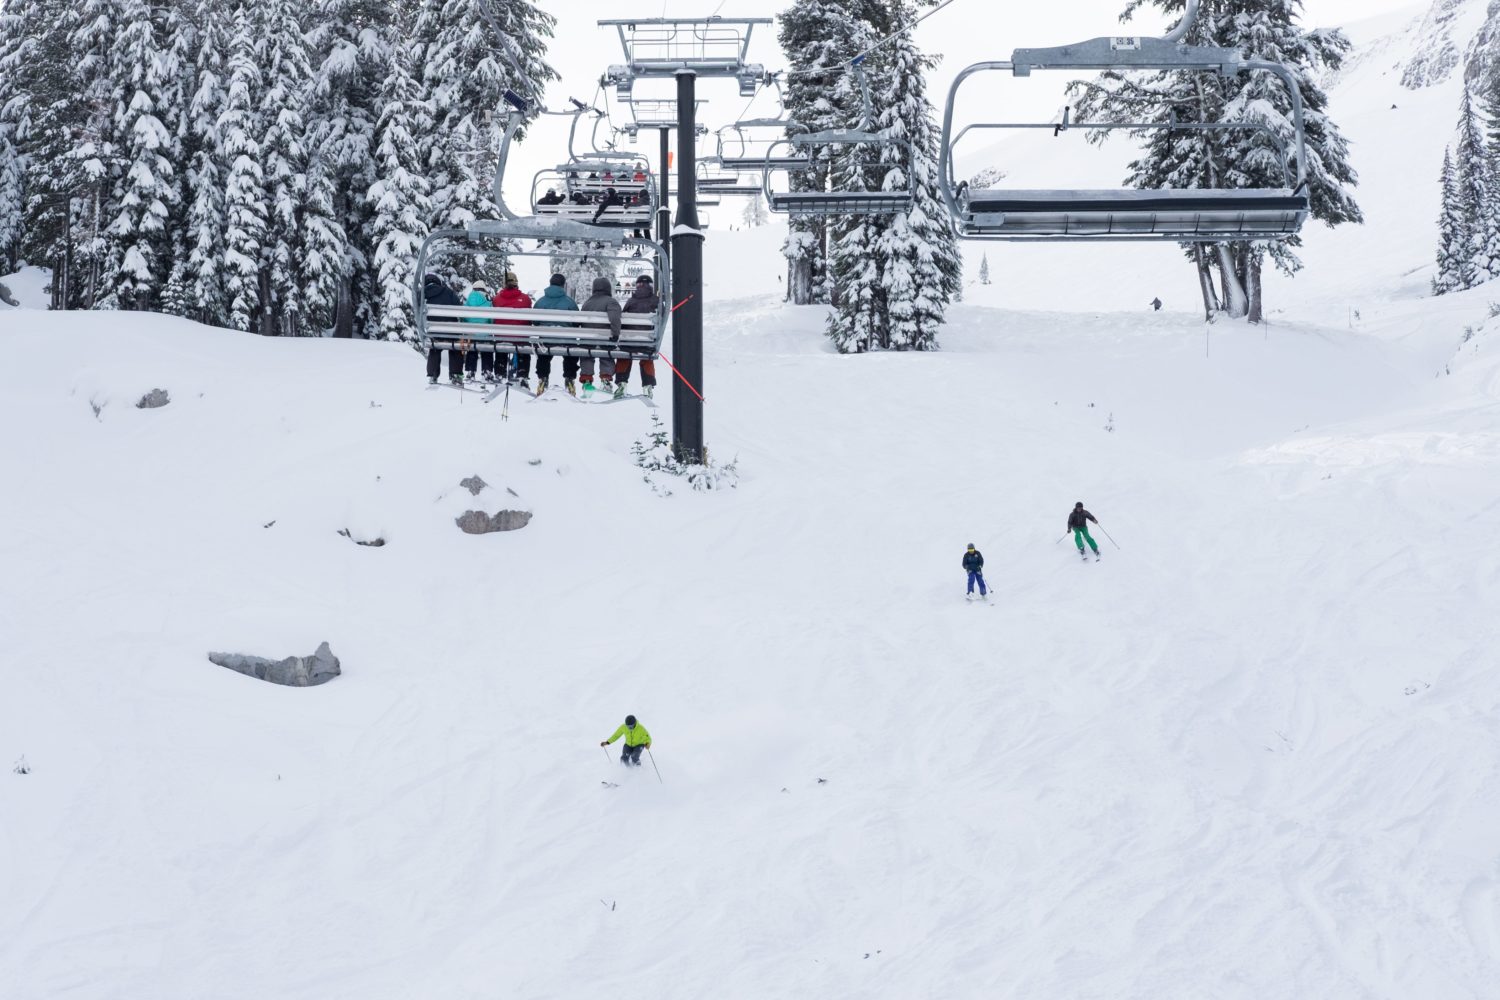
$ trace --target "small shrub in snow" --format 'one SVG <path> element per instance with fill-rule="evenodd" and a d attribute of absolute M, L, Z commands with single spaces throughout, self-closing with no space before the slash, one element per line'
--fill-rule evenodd
<path fill-rule="evenodd" d="M 23 755 L 13 766 L 13 773 L 20 775 L 26 775 L 31 773 L 31 767 Z"/>
<path fill-rule="evenodd" d="M 1470 324 L 1469 326 L 1465 326 L 1461 344 L 1466 344 L 1474 338 L 1475 334 L 1475 328 Z"/>
<path fill-rule="evenodd" d="M 171 401 L 166 389 L 156 388 L 141 397 L 135 407 L 139 409 L 147 409 L 164 407 Z"/>
<path fill-rule="evenodd" d="M 107 404 L 107 401 L 101 401 L 96 397 L 90 397 L 89 404 L 96 419 L 102 422 L 102 411 Z"/>
<path fill-rule="evenodd" d="M 654 410 L 651 415 L 652 430 L 646 439 L 634 441 L 631 451 L 635 464 L 644 470 L 643 480 L 660 496 L 671 496 L 672 491 L 652 477 L 659 473 L 685 480 L 694 491 L 702 492 L 735 487 L 738 481 L 737 459 L 721 466 L 706 460 L 703 464 L 680 462 L 673 452 L 665 426 Z"/>

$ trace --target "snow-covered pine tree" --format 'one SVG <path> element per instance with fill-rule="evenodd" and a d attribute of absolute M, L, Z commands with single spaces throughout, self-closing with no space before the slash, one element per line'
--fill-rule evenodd
<path fill-rule="evenodd" d="M 618 270 L 613 256 L 609 254 L 593 254 L 589 252 L 588 245 L 567 243 L 560 248 L 572 253 L 582 252 L 583 256 L 564 256 L 555 253 L 548 259 L 553 274 L 563 274 L 566 280 L 565 289 L 568 295 L 581 305 L 588 298 L 595 279 L 601 277 L 608 279 L 613 287 L 618 278 Z"/>
<path fill-rule="evenodd" d="M 255 16 L 261 41 L 259 58 L 264 81 L 266 114 L 260 144 L 267 197 L 267 223 L 260 268 L 261 295 L 271 315 L 269 334 L 295 336 L 303 331 L 306 297 L 301 287 L 302 264 L 310 252 L 320 261 L 327 248 L 321 245 L 332 227 L 331 200 L 326 191 L 309 198 L 308 105 L 314 80 L 311 53 L 298 16 L 302 5 L 295 0 L 262 0 Z M 314 301 L 314 308 L 331 297 L 327 289 Z M 318 245 L 309 252 L 308 242 Z"/>
<path fill-rule="evenodd" d="M 886 190 L 904 190 L 915 177 L 915 195 L 912 209 L 889 218 L 875 246 L 887 310 L 885 346 L 899 350 L 933 350 L 946 307 L 961 290 L 962 264 L 956 231 L 938 190 L 938 159 L 941 136 L 925 93 L 926 74 L 938 61 L 920 53 L 910 32 L 899 35 L 887 46 L 881 65 L 881 88 L 875 96 L 877 130 L 884 135 L 907 142 L 908 149 L 893 145 L 882 149 L 882 160 L 889 165 L 882 182 Z M 892 23 L 910 24 L 918 15 L 907 0 L 894 0 L 889 8 Z"/>
<path fill-rule="evenodd" d="M 311 39 L 318 62 L 315 77 L 315 118 L 318 126 L 311 146 L 321 174 L 330 180 L 334 221 L 347 236 L 338 268 L 333 327 L 334 337 L 373 336 L 376 306 L 371 261 L 374 248 L 367 243 L 373 209 L 367 195 L 378 174 L 375 156 L 380 94 L 390 68 L 393 39 L 401 37 L 402 27 L 396 20 L 400 9 L 384 0 L 315 0 Z"/>
<path fill-rule="evenodd" d="M 227 85 L 226 57 L 230 14 L 226 0 L 196 0 L 193 17 L 198 26 L 191 93 L 188 102 L 185 146 L 187 151 L 186 186 L 184 292 L 186 316 L 208 324 L 221 325 L 228 323 L 228 304 L 223 281 L 225 217 L 224 185 L 228 170 L 219 123 L 224 108 Z"/>
<path fill-rule="evenodd" d="M 1461 288 L 1469 288 L 1488 280 L 1491 275 L 1490 241 L 1495 228 L 1493 203 L 1500 200 L 1500 192 L 1493 183 L 1483 134 L 1469 91 L 1465 88 L 1461 99 L 1457 140 L 1454 148 L 1453 165 L 1454 186 L 1456 191 L 1454 209 L 1463 219 L 1461 259 L 1466 266 Z"/>
<path fill-rule="evenodd" d="M 172 94 L 180 92 L 176 74 L 180 68 L 168 58 L 168 50 L 159 44 L 152 5 L 146 0 L 120 0 L 121 32 L 115 37 L 111 60 L 118 75 L 113 129 L 118 138 L 121 175 L 113 200 L 113 215 L 108 225 L 104 293 L 95 304 L 101 308 L 142 310 L 154 307 L 171 267 L 171 248 L 167 226 L 170 210 L 180 200 L 173 138 L 157 112 L 174 122 L 181 109 L 167 106 Z"/>
<path fill-rule="evenodd" d="M 84 0 L 74 8 L 65 2 L 48 4 L 49 13 L 58 20 L 41 26 L 44 35 L 65 32 L 63 54 L 72 70 L 61 91 L 50 97 L 56 116 L 46 127 L 63 129 L 47 141 L 55 145 L 50 154 L 31 158 L 35 168 L 53 176 L 48 186 L 59 192 L 67 211 L 63 269 L 70 273 L 61 286 L 70 306 L 93 309 L 104 291 L 101 286 L 103 263 L 108 244 L 105 229 L 113 215 L 114 182 L 118 176 L 119 158 L 115 131 L 118 76 L 113 60 L 114 42 L 122 32 L 121 0 Z M 39 195 L 47 197 L 47 187 L 36 185 Z M 71 101 L 72 111 L 59 106 Z M 54 275 L 54 297 L 59 291 Z"/>
<path fill-rule="evenodd" d="M 264 89 L 260 71 L 254 22 L 243 2 L 236 6 L 227 62 L 228 80 L 219 124 L 223 157 L 227 162 L 224 203 L 225 235 L 222 276 L 228 303 L 227 325 L 236 330 L 266 332 L 268 313 L 261 297 L 260 262 L 267 225 L 267 198 L 259 138 L 264 130 L 261 123 Z"/>
<path fill-rule="evenodd" d="M 375 247 L 374 263 L 378 294 L 376 332 L 380 339 L 409 341 L 416 338 L 412 305 L 413 268 L 420 245 L 427 233 L 430 213 L 429 183 L 424 173 L 419 136 L 426 135 L 433 126 L 429 108 L 420 98 L 417 81 L 412 77 L 412 44 L 394 45 L 380 98 L 381 115 L 377 125 L 376 178 L 366 195 L 373 211 L 365 238 Z"/>
<path fill-rule="evenodd" d="M 1312 217 L 1331 225 L 1364 221 L 1348 190 L 1356 183 L 1345 139 L 1327 114 L 1327 97 L 1314 78 L 1319 71 L 1339 68 L 1351 45 L 1339 30 L 1304 30 L 1298 25 L 1299 0 L 1204 0 L 1187 42 L 1238 49 L 1248 56 L 1282 63 L 1294 74 L 1303 100 Z M 1182 119 L 1263 124 L 1290 146 L 1294 133 L 1290 117 L 1290 97 L 1277 78 L 1258 72 L 1223 78 L 1201 73 L 1146 74 L 1132 78 L 1108 71 L 1096 81 L 1078 83 L 1080 120 L 1110 121 L 1139 120 L 1166 122 L 1174 108 Z M 1149 141 L 1143 157 L 1133 162 L 1126 182 L 1141 188 L 1280 186 L 1282 171 L 1273 144 L 1260 133 L 1189 133 L 1152 130 L 1141 136 Z M 1286 274 L 1301 268 L 1293 249 L 1301 243 L 1296 237 L 1266 245 L 1244 242 L 1217 245 L 1211 254 L 1189 247 L 1188 254 L 1201 267 L 1218 266 L 1224 306 L 1230 314 L 1258 321 L 1262 316 L 1261 269 L 1266 255 Z M 1128 0 L 1122 20 L 1147 5 L 1170 13 L 1182 13 L 1185 0 Z M 1204 281 L 1206 304 L 1211 287 Z"/>
<path fill-rule="evenodd" d="M 1439 234 L 1433 292 L 1438 295 L 1470 287 L 1474 278 L 1473 263 L 1467 253 L 1470 243 L 1469 231 L 1470 221 L 1465 218 L 1459 206 L 1461 197 L 1452 163 L 1451 149 L 1445 151 L 1441 175 L 1442 205 L 1439 218 Z"/>
<path fill-rule="evenodd" d="M 8 273 L 16 267 L 24 219 L 24 165 L 17 137 L 24 127 L 29 105 L 29 96 L 20 86 L 24 76 L 18 64 L 25 58 L 22 17 L 8 8 L 0 8 L 0 273 Z"/>
<path fill-rule="evenodd" d="M 778 37 L 790 67 L 783 91 L 783 113 L 798 126 L 787 133 L 851 127 L 858 94 L 847 86 L 847 62 L 863 48 L 858 43 L 868 37 L 868 29 L 858 21 L 847 0 L 796 0 L 781 14 Z M 791 218 L 783 252 L 788 262 L 787 291 L 789 300 L 799 305 L 830 301 L 832 290 L 829 280 L 829 222 L 823 218 Z M 825 191 L 829 186 L 831 165 L 828 155 L 819 155 L 809 170 L 792 172 L 790 182 L 793 191 Z"/>
<path fill-rule="evenodd" d="M 494 218 L 491 182 L 497 163 L 497 136 L 504 119 L 503 93 L 508 89 L 528 99 L 540 99 L 556 73 L 545 60 L 546 40 L 552 36 L 556 19 L 525 0 L 420 0 L 414 32 L 422 51 L 422 83 L 435 119 L 435 127 L 421 138 L 428 175 L 433 185 L 430 225 L 435 228 L 463 226 L 475 218 Z"/>
<path fill-rule="evenodd" d="M 763 197 L 758 193 L 753 193 L 746 201 L 742 214 L 742 221 L 747 228 L 755 228 L 765 225 L 769 220 L 769 214 Z"/>
<path fill-rule="evenodd" d="M 1476 267 L 1491 279 L 1500 278 L 1500 73 L 1495 73 L 1481 96 L 1475 113 L 1480 155 L 1484 162 L 1485 198 L 1480 206 L 1478 228 L 1475 239 L 1479 249 Z"/>
<path fill-rule="evenodd" d="M 982 255 L 978 278 L 980 284 L 988 286 L 992 283 L 987 257 L 987 254 Z"/>

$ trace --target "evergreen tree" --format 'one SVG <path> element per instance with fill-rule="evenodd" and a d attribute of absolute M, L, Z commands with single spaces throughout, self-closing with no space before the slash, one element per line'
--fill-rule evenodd
<path fill-rule="evenodd" d="M 528 99 L 540 99 L 556 72 L 545 61 L 546 40 L 552 36 L 555 18 L 525 0 L 420 0 L 415 33 L 421 46 L 424 91 L 431 103 L 436 126 L 421 138 L 427 172 L 433 186 L 430 225 L 435 228 L 462 227 L 476 218 L 496 217 L 490 185 L 497 165 L 497 130 L 504 120 L 504 92 L 508 89 Z"/>
<path fill-rule="evenodd" d="M 980 284 L 988 286 L 992 283 L 991 280 L 990 271 L 987 258 L 987 254 L 982 255 L 978 278 Z"/>
<path fill-rule="evenodd" d="M 857 117 L 857 93 L 847 86 L 847 64 L 868 35 L 845 0 L 797 0 L 781 14 L 778 38 L 791 67 L 783 91 L 783 112 L 796 126 L 788 128 L 788 134 L 848 127 Z M 830 301 L 832 290 L 829 281 L 829 221 L 821 217 L 792 217 L 782 252 L 788 261 L 787 296 L 797 305 Z M 827 191 L 832 163 L 827 152 L 820 152 L 808 170 L 791 172 L 790 181 L 793 191 Z"/>
<path fill-rule="evenodd" d="M 1492 273 L 1491 244 L 1494 228 L 1494 201 L 1500 200 L 1500 191 L 1493 185 L 1482 131 L 1470 94 L 1466 87 L 1461 100 L 1457 141 L 1454 150 L 1453 175 L 1455 190 L 1454 209 L 1463 219 L 1460 255 L 1464 265 L 1462 287 L 1469 288 L 1485 281 L 1494 274 L 1500 274 L 1500 259 L 1495 260 L 1496 270 Z"/>
<path fill-rule="evenodd" d="M 208 324 L 221 325 L 228 322 L 228 304 L 222 276 L 225 223 L 224 179 L 228 173 L 219 121 L 224 111 L 227 88 L 226 53 L 228 41 L 224 27 L 229 18 L 223 0 L 197 0 L 195 19 L 200 27 L 193 68 L 193 86 L 188 102 L 185 146 L 188 152 L 185 231 L 183 239 L 186 257 L 181 270 L 183 315 Z"/>
<path fill-rule="evenodd" d="M 19 134 L 24 130 L 29 104 L 28 94 L 21 87 L 23 72 L 19 64 L 25 59 L 26 42 L 23 33 L 23 19 L 9 8 L 0 8 L 0 274 L 8 273 L 16 267 L 25 210 L 24 163 L 19 143 Z"/>
<path fill-rule="evenodd" d="M 172 160 L 175 142 L 158 112 L 174 120 L 169 93 L 178 87 L 177 70 L 156 37 L 153 12 L 148 0 L 121 0 L 122 31 L 115 38 L 111 61 L 119 74 L 114 125 L 123 176 L 113 198 L 114 213 L 107 230 L 109 238 L 106 254 L 106 292 L 96 305 L 104 308 L 147 309 L 154 305 L 170 269 L 171 249 L 167 227 L 170 208 L 178 202 L 177 169 Z"/>
<path fill-rule="evenodd" d="M 769 220 L 769 214 L 763 197 L 758 193 L 754 193 L 746 201 L 742 214 L 742 220 L 747 228 L 754 228 L 765 225 Z"/>
<path fill-rule="evenodd" d="M 1330 225 L 1364 221 L 1348 190 L 1356 181 L 1346 141 L 1326 113 L 1327 97 L 1313 74 L 1340 66 L 1351 45 L 1339 30 L 1304 31 L 1297 23 L 1301 0 L 1203 0 L 1198 18 L 1187 38 L 1188 43 L 1237 49 L 1249 57 L 1280 63 L 1292 71 L 1303 100 L 1311 216 Z M 1081 120 L 1168 122 L 1174 113 L 1182 119 L 1264 125 L 1291 148 L 1295 134 L 1290 114 L 1291 98 L 1279 79 L 1261 71 L 1228 77 L 1182 72 L 1129 74 L 1107 71 L 1097 80 L 1075 84 Z M 1280 160 L 1273 143 L 1258 131 L 1190 132 L 1153 129 L 1137 135 L 1147 141 L 1144 154 L 1131 164 L 1126 182 L 1136 187 L 1279 187 L 1282 183 Z M 1218 267 L 1224 309 L 1257 322 L 1262 317 L 1261 269 L 1268 255 L 1284 273 L 1295 273 L 1301 265 L 1294 251 L 1300 237 L 1265 245 L 1248 242 L 1216 245 L 1210 254 L 1190 247 L 1187 255 L 1199 265 L 1207 304 L 1211 288 L 1204 269 Z M 1124 18 L 1149 5 L 1170 13 L 1181 13 L 1185 0 L 1128 0 Z"/>
<path fill-rule="evenodd" d="M 236 330 L 266 332 L 266 305 L 261 298 L 260 263 L 267 227 L 267 197 L 258 136 L 262 134 L 260 115 L 264 90 L 258 63 L 253 21 L 242 2 L 236 9 L 227 63 L 228 81 L 218 127 L 227 168 L 224 200 L 225 224 L 225 244 L 222 277 L 228 302 L 227 325 Z"/>
<path fill-rule="evenodd" d="M 587 244 L 566 243 L 560 248 L 572 253 L 582 252 L 582 256 L 565 256 L 555 253 L 548 259 L 553 274 L 563 274 L 566 280 L 565 289 L 568 295 L 581 305 L 589 296 L 595 279 L 601 277 L 608 279 L 613 287 L 618 279 L 617 259 L 610 253 L 591 253 Z"/>
<path fill-rule="evenodd" d="M 1439 219 L 1439 236 L 1436 273 L 1433 283 L 1433 291 L 1436 296 L 1470 287 L 1474 281 L 1473 263 L 1467 255 L 1469 240 L 1469 221 L 1459 209 L 1460 194 L 1452 164 L 1451 150 L 1445 150 L 1441 176 L 1442 207 Z"/>
<path fill-rule="evenodd" d="M 261 42 L 259 61 L 264 76 L 266 113 L 260 143 L 267 197 L 267 224 L 260 268 L 261 294 L 271 315 L 270 334 L 297 335 L 303 326 L 304 297 L 300 279 L 309 252 L 305 246 L 310 240 L 321 244 L 333 225 L 330 193 L 320 191 L 310 198 L 307 108 L 314 78 L 311 54 L 300 24 L 296 0 L 264 0 L 256 12 Z M 321 306 L 330 295 L 326 290 L 313 303 Z M 326 248 L 320 245 L 314 253 L 320 259 Z"/>
<path fill-rule="evenodd" d="M 113 215 L 114 184 L 118 174 L 119 155 L 116 142 L 116 94 L 118 79 L 114 60 L 114 41 L 123 30 L 119 0 L 85 0 L 75 8 L 63 1 L 49 6 L 49 16 L 60 18 L 57 24 L 66 34 L 59 48 L 71 79 L 58 82 L 62 89 L 51 94 L 46 123 L 35 123 L 49 131 L 47 152 L 31 158 L 34 169 L 52 176 L 34 186 L 40 196 L 54 195 L 66 213 L 63 236 L 64 269 L 76 275 L 62 284 L 68 305 L 92 309 L 101 297 L 104 259 L 109 247 L 105 229 Z M 48 35 L 60 29 L 43 25 Z"/>
<path fill-rule="evenodd" d="M 885 190 L 905 190 L 914 177 L 914 205 L 907 211 L 889 218 L 875 248 L 887 305 L 886 346 L 900 350 L 933 350 L 946 307 L 961 291 L 962 265 L 956 229 L 938 190 L 938 159 L 941 136 L 925 93 L 925 74 L 938 60 L 920 54 L 910 32 L 894 38 L 881 65 L 882 88 L 875 98 L 877 113 L 875 124 L 881 134 L 907 143 L 907 148 L 895 145 L 882 148 L 882 159 L 889 165 L 882 182 Z M 905 0 L 900 0 L 889 7 L 895 24 L 909 24 L 917 14 Z"/>
<path fill-rule="evenodd" d="M 430 210 L 429 185 L 424 174 L 418 137 L 431 129 L 431 118 L 425 103 L 418 98 L 417 84 L 411 74 L 411 60 L 406 46 L 396 46 L 393 51 L 379 104 L 382 110 L 377 127 L 377 173 L 367 197 L 374 210 L 366 237 L 375 248 L 374 265 L 379 296 L 376 328 L 380 339 L 411 341 L 415 336 L 412 308 L 412 270 L 421 242 L 425 238 Z"/>

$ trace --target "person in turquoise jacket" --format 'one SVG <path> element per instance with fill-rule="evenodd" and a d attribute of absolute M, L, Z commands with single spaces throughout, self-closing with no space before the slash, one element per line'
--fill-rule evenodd
<path fill-rule="evenodd" d="M 553 274 L 543 294 L 533 305 L 533 309 L 544 309 L 568 311 L 578 311 L 578 304 L 566 293 L 566 277 L 561 274 Z M 536 368 L 538 379 L 536 394 L 540 395 L 545 392 L 550 377 L 552 358 L 551 354 L 538 354 Z M 578 358 L 565 355 L 563 364 L 565 382 L 570 392 L 574 391 L 573 382 L 580 363 Z"/>
<path fill-rule="evenodd" d="M 489 308 L 493 305 L 490 300 L 487 285 L 483 280 L 476 280 L 473 285 L 464 302 L 465 307 Z M 473 378 L 476 374 L 480 361 L 480 352 L 472 351 L 467 354 L 465 361 L 466 377 Z M 493 355 L 485 353 L 485 373 L 489 374 L 493 365 Z M 486 324 L 493 321 L 474 317 L 465 317 L 464 321 L 470 323 Z"/>
<path fill-rule="evenodd" d="M 620 759 L 622 764 L 628 766 L 641 766 L 640 756 L 643 750 L 648 750 L 651 745 L 651 736 L 643 725 L 639 724 L 635 716 L 627 715 L 623 724 L 606 740 L 601 742 L 600 746 L 608 746 L 623 735 L 625 740 Z"/>

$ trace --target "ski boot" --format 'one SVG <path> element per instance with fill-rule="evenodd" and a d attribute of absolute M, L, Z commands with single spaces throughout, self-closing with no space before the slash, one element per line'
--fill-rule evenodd
<path fill-rule="evenodd" d="M 528 381 L 526 378 L 519 378 L 515 381 L 519 391 L 530 392 Z"/>
<path fill-rule="evenodd" d="M 576 396 L 578 395 L 575 381 L 571 379 L 567 379 L 565 382 L 566 391 L 571 395 Z"/>
<path fill-rule="evenodd" d="M 455 386 L 462 387 L 464 383 L 464 377 L 460 374 L 450 375 L 450 383 Z"/>
<path fill-rule="evenodd" d="M 544 377 L 538 379 L 535 395 L 540 396 L 546 392 L 548 386 L 547 379 Z"/>
<path fill-rule="evenodd" d="M 642 392 L 647 399 L 653 399 L 655 386 L 653 385 L 643 386 Z"/>
<path fill-rule="evenodd" d="M 626 384 L 622 382 L 615 384 L 613 392 L 613 399 L 619 399 L 623 398 L 626 392 Z"/>
<path fill-rule="evenodd" d="M 437 376 L 433 376 L 428 378 L 428 384 L 434 386 L 438 384 L 438 380 Z"/>
<path fill-rule="evenodd" d="M 583 384 L 583 398 L 592 398 L 592 395 L 595 389 L 595 384 L 591 381 L 585 381 Z"/>

